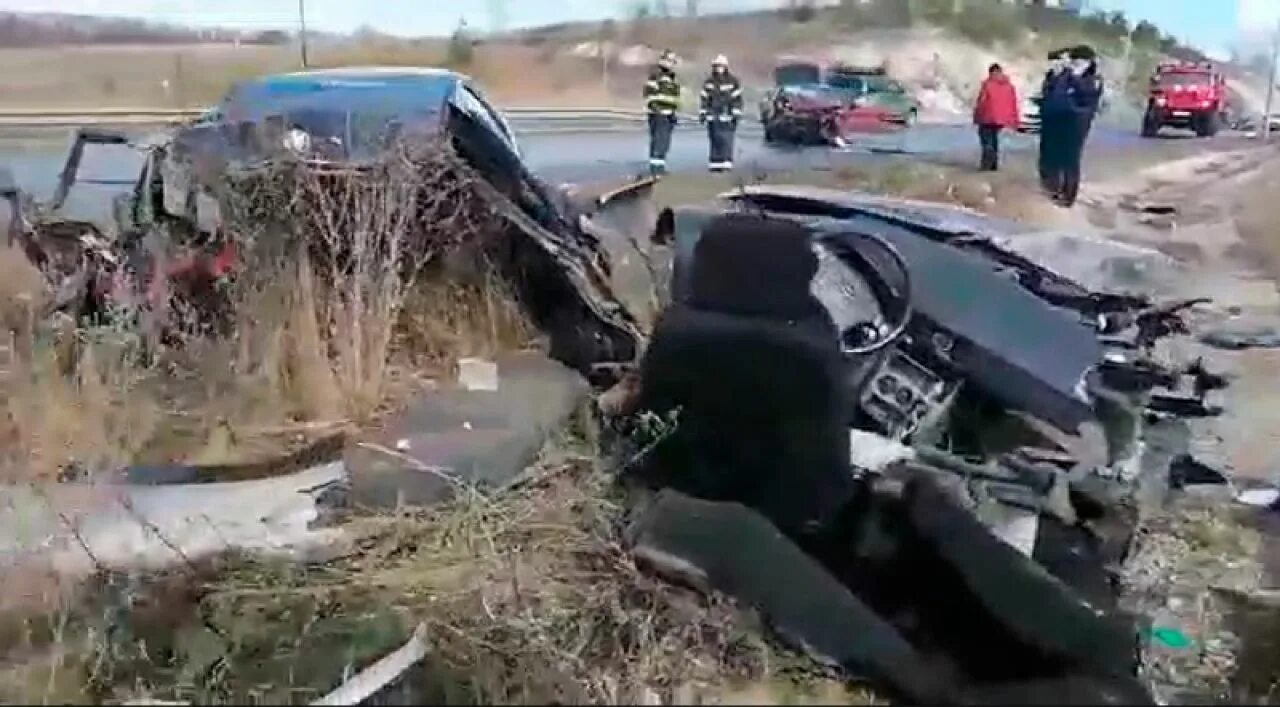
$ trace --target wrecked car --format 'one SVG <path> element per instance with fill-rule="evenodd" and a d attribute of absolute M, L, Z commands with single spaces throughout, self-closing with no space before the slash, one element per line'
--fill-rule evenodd
<path fill-rule="evenodd" d="M 797 145 L 844 145 L 853 133 L 883 130 L 895 120 L 892 110 L 874 103 L 856 100 L 847 89 L 825 83 L 820 65 L 810 61 L 792 61 L 779 64 L 775 69 L 775 87 L 761 99 L 760 114 L 766 142 Z"/>
<path fill-rule="evenodd" d="M 474 190 L 504 232 L 502 253 L 494 257 L 534 321 L 551 333 L 552 355 L 582 371 L 595 364 L 631 361 L 639 348 L 640 334 L 633 320 L 609 290 L 608 262 L 595 239 L 579 229 L 574 206 L 566 195 L 544 184 L 526 168 L 512 128 L 468 77 L 442 69 L 374 67 L 313 71 L 258 77 L 235 86 L 218 105 L 196 119 L 155 140 L 137 144 L 123 133 L 85 129 L 78 132 L 51 203 L 39 204 L 11 189 L 7 197 L 15 204 L 11 233 L 50 277 L 59 294 L 56 307 L 79 311 L 103 309 L 124 276 L 132 289 L 149 298 L 158 280 L 207 283 L 232 276 L 239 259 L 237 235 L 228 231 L 216 189 L 227 180 L 287 160 L 304 163 L 334 175 L 353 178 L 399 143 L 435 140 L 447 143 L 477 176 Z M 113 224 L 88 223 L 64 218 L 60 210 L 73 186 L 86 148 L 105 144 L 134 145 L 144 154 L 143 167 L 132 190 L 116 201 Z M 139 244 L 159 240 L 163 258 Z M 52 267 L 52 252 L 68 252 Z"/>
<path fill-rule="evenodd" d="M 1157 302 L 1130 292 L 1092 290 L 1009 246 L 1019 226 L 951 207 L 818 188 L 756 185 L 725 193 L 713 202 L 666 209 L 657 216 L 652 242 L 671 253 L 670 297 L 643 355 L 631 408 L 641 419 L 675 420 L 624 471 L 656 494 L 629 531 L 636 558 L 672 580 L 723 590 L 761 611 L 774 628 L 822 661 L 872 679 L 891 696 L 913 703 L 1038 703 L 1070 694 L 1075 704 L 1153 703 L 1136 674 L 1141 644 L 1136 619 L 1120 608 L 1112 570 L 1124 557 L 1137 520 L 1112 472 L 1129 463 L 1143 423 L 1164 416 L 1197 416 L 1205 391 L 1226 384 L 1201 366 L 1166 371 L 1144 354 L 1153 341 L 1176 331 L 1187 301 Z M 774 575 L 806 578 L 804 601 L 778 589 Z M 1192 379 L 1196 393 L 1169 402 Z M 741 538 L 750 538 L 751 554 L 733 551 Z"/>

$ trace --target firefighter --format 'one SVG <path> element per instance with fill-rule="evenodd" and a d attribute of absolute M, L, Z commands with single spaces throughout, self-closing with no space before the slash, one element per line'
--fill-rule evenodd
<path fill-rule="evenodd" d="M 974 109 L 974 122 L 978 129 L 982 153 L 980 170 L 985 171 L 997 171 L 999 163 L 999 141 L 1001 130 L 1008 128 L 1016 128 L 1020 122 L 1019 106 L 1016 89 L 999 64 L 992 64 L 989 68 L 988 77 L 982 84 Z"/>
<path fill-rule="evenodd" d="M 712 61 L 710 74 L 704 82 L 700 97 L 700 121 L 707 127 L 709 143 L 708 169 L 713 172 L 733 170 L 734 139 L 737 127 L 743 111 L 742 87 L 738 79 L 730 72 L 727 57 L 719 55 Z"/>
<path fill-rule="evenodd" d="M 654 68 L 650 73 L 644 88 L 643 95 L 645 99 L 649 134 L 649 163 L 651 174 L 663 174 L 666 170 L 666 159 L 670 146 L 672 134 L 677 122 L 677 110 L 679 106 L 681 87 L 674 71 L 676 60 L 674 53 L 668 50 L 663 52 Z"/>

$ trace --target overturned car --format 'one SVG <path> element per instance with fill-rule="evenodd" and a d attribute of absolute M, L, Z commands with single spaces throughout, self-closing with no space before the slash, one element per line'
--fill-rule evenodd
<path fill-rule="evenodd" d="M 430 187 L 458 189 L 456 200 L 475 200 L 501 235 L 488 240 L 501 251 L 488 253 L 510 281 L 534 320 L 551 333 L 552 355 L 585 372 L 594 364 L 630 361 L 639 349 L 640 331 L 609 290 L 609 264 L 597 241 L 578 227 L 575 208 L 566 195 L 546 186 L 525 167 L 511 127 L 468 78 L 446 70 L 374 67 L 315 71 L 260 77 L 235 86 L 213 110 L 157 139 L 137 143 L 124 133 L 86 129 L 78 132 L 51 203 L 38 204 L 12 187 L 5 192 L 13 207 L 10 234 L 49 278 L 55 307 L 83 317 L 105 310 L 113 301 L 131 297 L 151 308 L 161 307 L 157 292 L 170 291 L 207 299 L 218 281 L 233 277 L 243 261 L 246 234 L 236 232 L 226 211 L 228 202 L 259 186 L 254 182 L 281 165 L 303 165 L 329 188 L 364 179 L 407 147 L 437 145 L 451 152 L 446 168 L 468 172 Z M 92 223 L 66 217 L 62 211 L 87 148 L 102 145 L 133 145 L 145 158 L 134 188 L 115 202 L 113 223 Z M 311 207 L 286 194 L 274 210 L 262 207 L 248 220 L 276 220 Z M 421 222 L 408 228 L 433 228 L 435 224 Z M 466 195 L 460 187 L 467 175 Z"/>

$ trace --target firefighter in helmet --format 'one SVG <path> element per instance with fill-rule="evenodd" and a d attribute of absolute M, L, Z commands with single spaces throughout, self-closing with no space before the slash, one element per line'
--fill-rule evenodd
<path fill-rule="evenodd" d="M 700 96 L 700 121 L 707 126 L 709 142 L 709 154 L 708 167 L 710 171 L 727 171 L 733 169 L 734 139 L 737 127 L 743 111 L 742 87 L 738 79 L 730 72 L 727 57 L 719 55 L 712 61 L 710 73 L 704 82 Z"/>
<path fill-rule="evenodd" d="M 649 135 L 649 161 L 650 171 L 655 174 L 660 174 L 666 171 L 666 157 L 670 147 L 672 134 L 677 122 L 677 111 L 679 106 L 681 87 L 674 71 L 677 57 L 669 50 L 663 52 L 647 79 L 643 94 L 646 104 Z"/>

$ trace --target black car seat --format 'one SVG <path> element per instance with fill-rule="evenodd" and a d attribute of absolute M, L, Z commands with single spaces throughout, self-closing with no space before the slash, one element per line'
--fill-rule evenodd
<path fill-rule="evenodd" d="M 818 266 L 809 231 L 798 223 L 738 212 L 718 217 L 707 225 L 696 247 L 697 272 L 691 273 L 687 299 L 670 306 L 659 318 L 641 366 L 640 408 L 659 413 L 679 409 L 675 431 L 658 448 L 643 471 L 652 482 L 710 500 L 735 500 L 764 513 L 783 531 L 799 539 L 825 527 L 854 494 L 854 481 L 849 470 L 849 442 L 841 381 L 844 369 L 837 330 L 826 310 L 808 291 Z"/>

